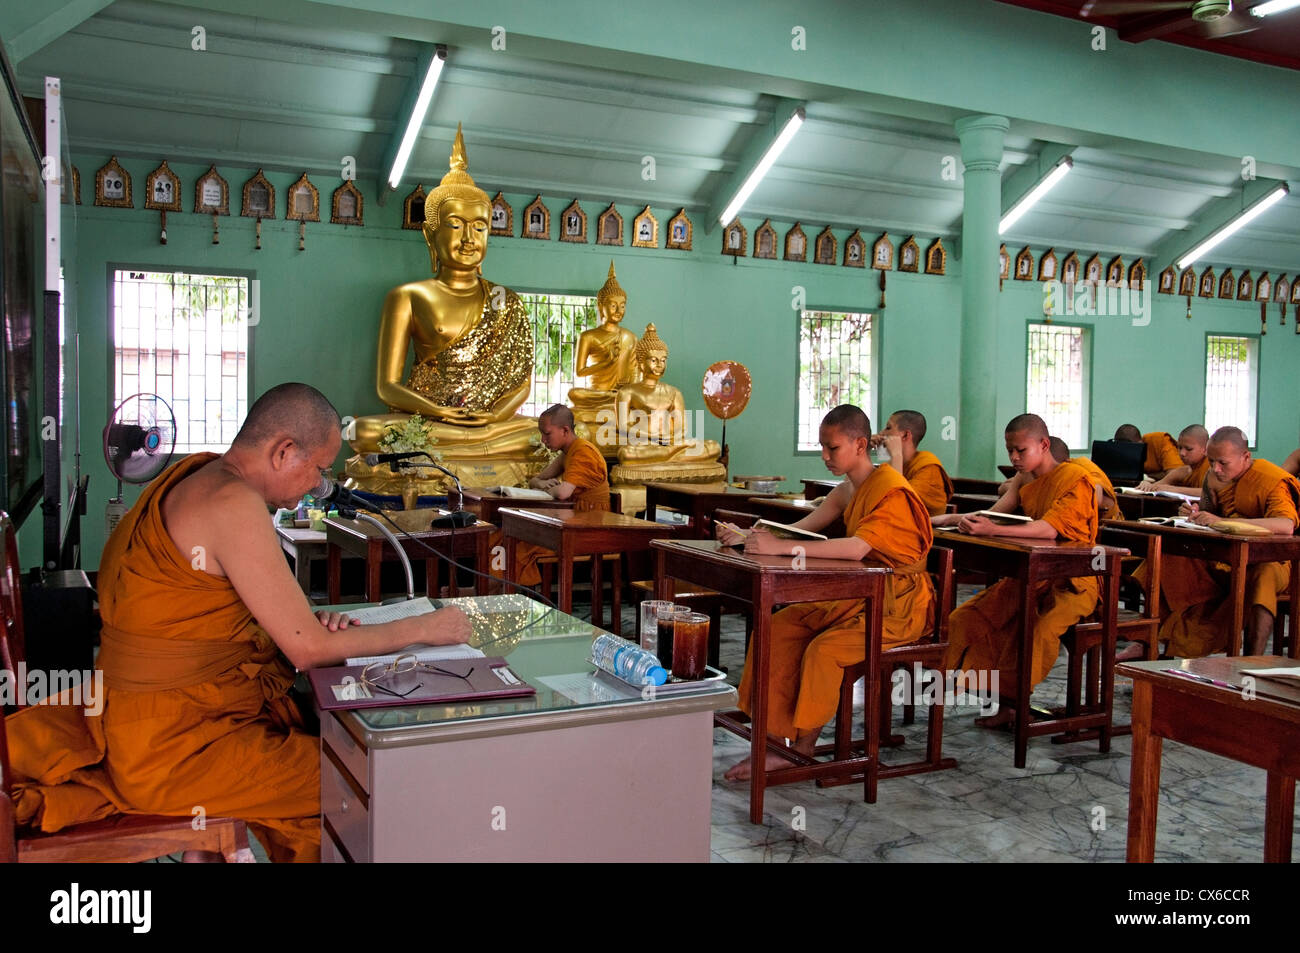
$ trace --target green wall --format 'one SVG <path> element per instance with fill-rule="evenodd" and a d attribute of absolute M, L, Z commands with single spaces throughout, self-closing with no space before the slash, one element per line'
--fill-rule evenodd
<path fill-rule="evenodd" d="M 99 452 L 99 433 L 111 409 L 111 361 L 107 336 L 109 274 L 112 266 L 248 272 L 260 280 L 261 312 L 251 335 L 251 397 L 286 380 L 304 380 L 322 389 L 344 415 L 378 412 L 373 380 L 379 310 L 386 289 L 429 274 L 428 256 L 419 233 L 400 229 L 400 200 L 381 208 L 367 188 L 364 229 L 309 222 L 305 252 L 297 251 L 298 224 L 277 219 L 263 222 L 263 249 L 255 252 L 252 219 L 221 217 L 221 243 L 211 245 L 212 218 L 187 212 L 169 214 L 167 246 L 160 245 L 158 212 L 81 206 L 67 268 L 81 333 L 82 465 L 91 476 L 89 512 L 84 526 L 87 568 L 96 568 L 103 543 L 103 507 L 115 488 Z M 746 412 L 727 426 L 734 473 L 780 472 L 791 480 L 825 474 L 818 455 L 794 453 L 797 320 L 791 305 L 794 286 L 803 286 L 809 308 L 871 310 L 879 302 L 875 271 L 721 256 L 719 231 L 706 236 L 697 216 L 692 253 L 492 237 L 484 271 L 489 278 L 517 289 L 593 294 L 603 282 L 611 256 L 630 301 L 625 325 L 638 334 L 652 321 L 671 350 L 666 380 L 684 390 L 688 410 L 704 409 L 698 386 L 706 366 L 719 359 L 739 360 L 751 370 L 755 391 Z M 1201 417 L 1203 397 L 1204 337 L 1207 332 L 1257 333 L 1259 308 L 1250 304 L 1194 300 L 1192 321 L 1185 320 L 1185 299 L 1155 295 L 1153 320 L 1144 328 L 1123 317 L 1091 316 L 1092 436 L 1104 438 L 1122 421 L 1173 432 Z M 959 413 L 960 262 L 950 250 L 946 277 L 889 272 L 886 310 L 879 320 L 879 407 L 885 412 L 905 406 L 923 411 L 932 423 L 926 443 L 950 468 L 956 460 L 956 442 L 942 440 L 942 417 Z M 1278 460 L 1296 446 L 1300 384 L 1292 370 L 1300 353 L 1300 337 L 1277 325 L 1276 305 L 1270 308 L 1271 333 L 1262 340 L 1259 447 L 1262 455 Z M 1007 281 L 998 322 L 998 420 L 987 422 L 992 434 L 1024 406 L 1026 324 L 1043 313 L 1039 284 Z M 85 202 L 91 199 L 94 172 L 107 156 L 77 155 Z M 21 535 L 23 563 L 39 560 L 39 520 L 32 520 Z M 175 165 L 187 208 L 201 166 Z M 154 162 L 127 160 L 138 198 Z M 252 169 L 220 168 L 231 185 L 232 206 Z M 282 213 L 285 191 L 297 174 L 269 173 Z M 546 197 L 555 235 L 568 197 Z M 325 208 L 338 181 L 315 176 Z M 508 194 L 517 222 L 532 195 Z M 602 204 L 584 202 L 592 232 Z M 709 415 L 705 435 L 717 440 L 721 424 Z M 653 209 L 663 229 L 676 209 Z M 618 206 L 629 226 L 639 208 Z M 758 220 L 744 219 L 751 242 Z M 821 225 L 807 222 L 810 240 Z M 775 223 L 782 238 L 790 223 Z M 917 235 L 923 248 L 933 236 Z"/>

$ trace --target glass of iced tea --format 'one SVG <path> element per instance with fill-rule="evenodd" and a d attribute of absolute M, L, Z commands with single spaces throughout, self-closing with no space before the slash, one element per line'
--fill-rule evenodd
<path fill-rule="evenodd" d="M 662 666 L 667 670 L 671 671 L 673 657 L 674 629 L 675 614 L 681 608 L 670 602 L 662 602 L 656 612 L 657 643 L 655 650 Z"/>
<path fill-rule="evenodd" d="M 639 631 L 641 647 L 648 651 L 657 653 L 658 637 L 658 618 L 661 611 L 671 611 L 674 607 L 673 602 L 658 600 L 646 600 L 640 603 L 640 622 Z"/>
<path fill-rule="evenodd" d="M 698 680 L 704 677 L 708 654 L 709 616 L 702 613 L 680 610 L 674 614 L 671 673 L 678 678 L 688 680 Z"/>

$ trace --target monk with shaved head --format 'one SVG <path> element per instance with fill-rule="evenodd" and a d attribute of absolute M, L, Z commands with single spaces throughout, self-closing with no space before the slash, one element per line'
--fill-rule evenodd
<path fill-rule="evenodd" d="M 341 443 L 339 416 L 319 390 L 291 382 L 271 389 L 255 402 L 226 454 L 194 453 L 172 465 L 148 485 L 109 538 L 100 561 L 98 593 L 103 625 L 98 667 L 103 670 L 106 693 L 102 718 L 84 718 L 86 733 L 80 744 L 39 731 L 39 705 L 12 716 L 22 720 L 16 762 L 39 763 L 42 739 L 57 738 L 63 749 L 62 774 L 76 767 L 107 800 L 80 799 L 89 817 L 63 813 L 57 808 L 72 802 L 33 785 L 19 792 L 20 820 L 26 810 L 46 831 L 118 811 L 191 817 L 201 807 L 206 816 L 244 818 L 275 860 L 317 861 L 320 853 L 320 741 L 305 726 L 290 694 L 295 671 L 338 663 L 348 657 L 392 652 L 412 644 L 466 642 L 471 630 L 463 613 L 455 608 L 384 624 L 357 626 L 345 615 L 313 611 L 284 557 L 267 508 L 294 506 L 332 467 Z M 25 770 L 29 779 L 55 781 L 38 770 Z"/>
<path fill-rule="evenodd" d="M 1193 424 L 1181 430 L 1177 443 L 1177 451 L 1182 464 L 1171 470 L 1157 481 L 1143 481 L 1137 489 L 1174 492 L 1192 495 L 1199 495 L 1210 471 L 1210 462 L 1207 454 L 1209 434 L 1205 427 L 1199 424 Z"/>
<path fill-rule="evenodd" d="M 1201 491 L 1201 503 L 1183 506 L 1179 514 L 1200 524 L 1211 526 L 1224 520 L 1253 524 L 1279 535 L 1293 535 L 1300 524 L 1300 480 L 1269 461 L 1252 458 L 1246 436 L 1236 427 L 1221 427 L 1209 437 L 1207 455 L 1211 472 Z M 1160 628 L 1160 638 L 1168 641 L 1167 654 L 1177 657 L 1198 657 L 1225 650 L 1232 636 L 1228 566 L 1211 564 L 1200 559 L 1166 556 L 1160 595 L 1168 608 Z M 1287 592 L 1289 575 L 1286 563 L 1260 563 L 1247 567 L 1246 589 L 1248 634 L 1245 654 L 1263 654 L 1273 629 L 1278 596 Z"/>
<path fill-rule="evenodd" d="M 1005 443 L 1011 465 L 1026 479 L 1004 494 L 992 509 L 1001 512 L 1020 512 L 1033 518 L 1031 523 L 1000 525 L 983 516 L 954 514 L 933 519 L 936 524 L 955 524 L 961 532 L 975 535 L 1068 541 L 1095 544 L 1098 528 L 1098 513 L 1094 486 L 1083 468 L 1072 462 L 1057 462 L 1044 420 L 1030 413 L 1013 417 L 1005 429 Z M 1030 702 L 1016 697 L 1018 681 L 1019 582 L 1003 578 L 958 607 L 950 617 L 948 650 L 944 668 L 957 671 L 997 671 L 1000 694 L 1012 706 Z M 1033 624 L 1030 688 L 1044 679 L 1057 659 L 1060 638 L 1069 627 L 1090 615 L 1095 610 L 1101 589 L 1095 576 L 1038 582 L 1032 596 L 1037 614 Z M 1005 707 L 998 714 L 976 722 L 987 727 L 1011 721 L 1015 707 Z"/>
<path fill-rule="evenodd" d="M 917 410 L 898 410 L 890 416 L 884 429 L 873 438 L 873 446 L 883 446 L 890 458 L 886 463 L 901 472 L 924 502 L 931 516 L 945 513 L 953 492 L 952 482 L 937 456 L 930 452 L 920 450 L 919 446 L 927 431 L 926 418 Z"/>
<path fill-rule="evenodd" d="M 1155 480 L 1163 479 L 1168 472 L 1182 464 L 1177 445 L 1170 434 L 1163 432 L 1154 432 L 1143 434 L 1134 424 L 1125 424 L 1117 428 L 1113 440 L 1119 442 L 1144 443 L 1147 451 L 1143 471 Z"/>

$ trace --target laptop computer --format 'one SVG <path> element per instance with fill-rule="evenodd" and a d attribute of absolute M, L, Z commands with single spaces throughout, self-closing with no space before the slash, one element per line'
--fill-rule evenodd
<path fill-rule="evenodd" d="M 1091 449 L 1091 459 L 1110 479 L 1115 486 L 1135 486 L 1144 479 L 1144 462 L 1148 451 L 1144 443 L 1108 441 L 1093 441 Z"/>

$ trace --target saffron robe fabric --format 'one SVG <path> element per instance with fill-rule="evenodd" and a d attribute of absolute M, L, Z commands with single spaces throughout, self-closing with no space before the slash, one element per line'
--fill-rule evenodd
<path fill-rule="evenodd" d="M 944 514 L 953 492 L 953 485 L 937 456 L 928 451 L 918 451 L 903 469 L 903 474 L 922 501 L 931 516 Z"/>
<path fill-rule="evenodd" d="M 1087 457 L 1075 457 L 1068 461 L 1082 467 L 1095 487 L 1100 487 L 1102 491 L 1102 498 L 1099 511 L 1101 520 L 1122 519 L 1123 515 L 1117 501 L 1117 495 L 1113 485 L 1105 472 Z"/>
<path fill-rule="evenodd" d="M 1176 468 L 1183 465 L 1177 450 L 1177 445 L 1171 434 L 1159 432 L 1152 432 L 1142 436 L 1147 449 L 1147 453 L 1144 463 L 1144 473 L 1152 474 Z"/>
<path fill-rule="evenodd" d="M 610 507 L 610 493 L 607 465 L 598 448 L 588 440 L 575 437 L 565 452 L 561 481 L 573 484 L 575 490 L 569 501 L 576 512 L 591 511 L 608 511 Z M 517 545 L 518 568 L 515 581 L 525 585 L 536 585 L 542 580 L 537 564 L 539 558 L 554 554 L 548 549 L 520 541 Z M 496 531 L 490 541 L 489 546 L 499 545 L 501 538 L 500 531 Z"/>
<path fill-rule="evenodd" d="M 772 617 L 767 726 L 769 734 L 790 738 L 828 723 L 836 712 L 844 669 L 865 660 L 865 601 L 859 598 L 795 604 L 782 609 Z M 932 630 L 934 622 L 934 589 L 924 564 L 934 535 L 925 506 L 905 477 L 892 467 L 877 466 L 856 490 L 842 516 L 849 537 L 859 537 L 871 546 L 863 565 L 890 567 L 894 572 L 885 580 L 882 647 L 913 642 Z M 754 684 L 752 643 L 739 688 L 740 708 L 751 713 Z"/>
<path fill-rule="evenodd" d="M 1018 674 L 1017 642 L 1019 635 L 1019 582 L 1003 578 L 956 608 L 949 619 L 949 647 L 945 661 L 946 669 L 997 672 L 999 695 L 1016 701 Z M 1083 467 L 1068 461 L 1020 488 L 1020 508 L 1025 515 L 1050 523 L 1062 541 L 1094 544 L 1099 526 L 1093 485 Z M 1097 577 L 1079 577 L 1071 579 L 1042 581 L 1035 586 L 1037 616 L 1033 622 L 1030 685 L 1035 686 L 1049 673 L 1059 653 L 1059 640 L 1069 627 L 1090 615 L 1096 609 L 1101 587 Z"/>
<path fill-rule="evenodd" d="M 1231 626 L 1230 574 L 1228 565 L 1185 557 L 1166 556 L 1162 573 L 1161 594 L 1164 609 L 1159 638 L 1168 642 L 1166 654 L 1174 657 L 1195 658 L 1226 650 Z M 1255 459 L 1245 473 L 1231 484 L 1207 486 L 1211 512 L 1223 517 L 1289 519 L 1293 526 L 1300 525 L 1300 481 L 1269 461 Z M 1245 614 L 1247 622 L 1254 606 L 1261 606 L 1276 617 L 1278 596 L 1288 591 L 1288 566 L 1284 563 L 1262 563 L 1247 567 Z"/>
<path fill-rule="evenodd" d="M 54 720 L 38 706 L 18 713 L 6 725 L 19 721 L 15 772 L 38 783 L 20 796 L 26 818 L 48 831 L 112 813 L 79 794 L 68 796 L 41 788 L 67 779 L 98 791 L 113 808 L 129 813 L 193 816 L 199 807 L 207 816 L 244 818 L 275 860 L 318 861 L 320 850 L 320 739 L 304 730 L 302 716 L 289 694 L 295 674 L 226 579 L 195 568 L 193 556 L 179 551 L 163 523 L 162 504 L 169 490 L 216 456 L 197 453 L 171 466 L 147 487 L 107 542 L 100 564 L 98 590 L 103 626 L 98 666 L 104 673 L 105 696 L 102 715 L 88 718 L 81 709 L 58 710 Z M 74 816 L 71 807 L 90 808 L 89 816 Z M 60 736 L 62 751 L 45 746 Z"/>

